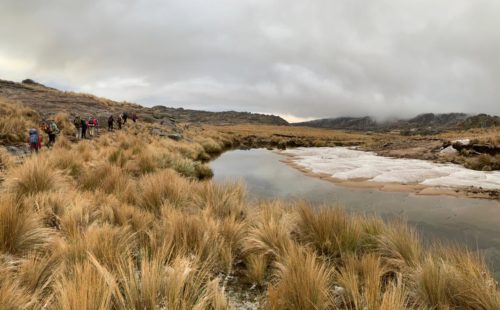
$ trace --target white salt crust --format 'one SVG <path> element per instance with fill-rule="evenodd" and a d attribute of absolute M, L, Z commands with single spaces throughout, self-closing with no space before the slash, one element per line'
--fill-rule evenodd
<path fill-rule="evenodd" d="M 500 171 L 494 171 L 488 172 L 471 170 L 455 164 L 441 164 L 423 160 L 391 158 L 379 156 L 372 152 L 366 152 L 344 147 L 326 147 L 322 148 L 302 148 L 288 149 L 282 153 L 293 155 L 292 159 L 297 165 L 310 170 L 314 173 L 320 173 L 330 175 L 334 178 L 345 180 L 361 178 L 376 182 L 387 182 L 405 184 L 420 184 L 429 186 L 450 187 L 454 188 L 473 187 L 492 190 L 500 190 Z"/>

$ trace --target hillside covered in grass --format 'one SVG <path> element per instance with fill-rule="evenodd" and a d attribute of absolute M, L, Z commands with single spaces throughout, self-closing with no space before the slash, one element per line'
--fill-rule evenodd
<path fill-rule="evenodd" d="M 496 283 L 481 256 L 464 249 L 437 244 L 425 245 L 414 230 L 402 222 L 387 223 L 378 218 L 349 214 L 336 206 L 315 207 L 302 202 L 265 201 L 253 203 L 246 199 L 244 185 L 236 183 L 216 184 L 209 180 L 212 171 L 204 162 L 226 149 L 242 143 L 237 132 L 220 131 L 215 128 L 187 127 L 180 142 L 152 134 L 153 125 L 139 123 L 94 139 L 73 143 L 62 134 L 54 147 L 23 159 L 15 158 L 2 148 L 0 154 L 0 304 L 5 309 L 277 309 L 500 309 L 500 295 Z M 360 139 L 356 135 L 318 137 L 317 143 L 350 142 Z M 301 140 L 292 131 L 275 136 L 276 142 Z M 22 113 L 18 124 L 31 125 L 31 113 Z M 255 132 L 254 140 L 272 139 L 263 132 Z M 22 135 L 15 126 L 10 126 L 9 136 Z M 9 110 L 24 111 L 20 106 L 6 105 Z"/>
<path fill-rule="evenodd" d="M 7 101 L 19 103 L 35 111 L 45 118 L 61 112 L 67 113 L 72 117 L 79 115 L 83 117 L 96 116 L 104 122 L 110 114 L 116 115 L 123 112 L 136 113 L 143 122 L 170 124 L 174 122 L 195 122 L 199 124 L 240 124 L 247 123 L 262 124 L 289 125 L 285 120 L 277 116 L 254 113 L 230 111 L 222 112 L 210 112 L 158 106 L 151 108 L 128 102 L 119 102 L 89 94 L 66 91 L 62 91 L 39 84 L 29 79 L 19 83 L 0 79 L 0 97 Z"/>

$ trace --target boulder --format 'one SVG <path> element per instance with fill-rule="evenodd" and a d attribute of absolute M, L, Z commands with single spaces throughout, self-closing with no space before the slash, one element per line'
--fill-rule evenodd
<path fill-rule="evenodd" d="M 184 137 L 181 134 L 177 133 L 171 133 L 167 135 L 168 137 L 169 138 L 173 140 L 178 141 L 182 139 Z"/>

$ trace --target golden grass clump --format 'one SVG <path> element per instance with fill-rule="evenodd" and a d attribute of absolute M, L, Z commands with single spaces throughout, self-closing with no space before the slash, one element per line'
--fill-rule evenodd
<path fill-rule="evenodd" d="M 9 154 L 9 152 L 4 148 L 0 147 L 0 171 L 4 171 L 10 168 L 15 165 L 15 160 L 13 156 Z"/>
<path fill-rule="evenodd" d="M 88 310 L 95 309 L 111 309 L 113 300 L 114 292 L 113 287 L 107 274 L 100 271 L 103 270 L 87 260 L 81 263 L 73 265 L 71 269 L 66 272 L 61 274 L 55 286 L 55 308 L 60 309 Z"/>
<path fill-rule="evenodd" d="M 24 143 L 27 138 L 29 128 L 37 127 L 40 120 L 38 113 L 22 105 L 0 98 L 0 143 Z"/>
<path fill-rule="evenodd" d="M 82 175 L 79 180 L 80 187 L 84 190 L 90 191 L 94 191 L 98 190 L 108 194 L 115 194 L 119 198 L 123 197 L 125 192 L 131 190 L 130 178 L 125 174 L 123 170 L 118 167 L 105 163 L 86 170 Z"/>
<path fill-rule="evenodd" d="M 320 260 L 313 252 L 305 250 L 299 247 L 293 247 L 287 256 L 282 258 L 275 264 L 277 283 L 268 288 L 268 301 L 271 309 L 329 309 L 331 305 L 330 289 L 331 283 L 331 273 L 327 265 Z"/>
<path fill-rule="evenodd" d="M 242 219 L 246 216 L 245 195 L 245 191 L 244 186 L 240 183 L 231 183 L 217 184 L 213 182 L 203 182 L 199 187 L 197 191 L 197 195 L 194 196 L 195 203 L 201 208 L 206 210 L 212 217 L 222 219 L 229 217 L 232 217 L 238 219 Z"/>
<path fill-rule="evenodd" d="M 244 241 L 243 250 L 246 255 L 255 254 L 265 255 L 269 257 L 271 261 L 275 261 L 281 257 L 286 257 L 294 244 L 291 238 L 291 234 L 293 227 L 293 217 L 284 207 L 280 202 L 268 203 L 262 204 L 256 214 L 252 215 L 251 225 L 248 230 L 248 234 Z"/>
<path fill-rule="evenodd" d="M 12 271 L 8 267 L 0 265 L 0 304 L 3 309 L 9 310 L 24 309 L 28 309 L 35 306 L 35 303 L 30 293 L 20 285 Z"/>
<path fill-rule="evenodd" d="M 434 251 L 434 255 L 427 255 L 423 262 L 415 270 L 414 283 L 419 302 L 423 306 L 434 308 L 443 308 L 448 307 L 454 309 L 466 308 L 483 309 L 500 309 L 500 292 L 498 292 L 496 281 L 492 278 L 484 261 L 479 255 L 464 249 L 460 249 L 456 247 L 440 247 Z"/>
<path fill-rule="evenodd" d="M 53 234 L 52 230 L 44 227 L 38 215 L 31 210 L 22 209 L 19 204 L 7 199 L 0 199 L 0 253 L 15 255 L 20 255 L 44 249 L 49 244 L 52 239 Z"/>
<path fill-rule="evenodd" d="M 36 211 L 45 226 L 57 229 L 60 229 L 60 220 L 61 218 L 69 208 L 74 198 L 72 192 L 61 192 L 44 192 L 25 197 L 21 202 L 21 207 L 26 210 Z"/>
<path fill-rule="evenodd" d="M 222 146 L 212 138 L 206 138 L 201 141 L 201 145 L 202 145 L 205 152 L 209 154 L 218 154 L 222 152 Z"/>
<path fill-rule="evenodd" d="M 137 181 L 138 189 L 136 198 L 138 206 L 156 215 L 160 215 L 163 204 L 167 202 L 174 206 L 180 207 L 186 204 L 191 197 L 189 193 L 192 185 L 191 182 L 180 177 L 173 170 L 165 170 L 156 174 L 143 176 Z"/>
<path fill-rule="evenodd" d="M 298 209 L 297 234 L 300 241 L 310 245 L 321 255 L 325 255 L 329 259 L 336 259 L 352 253 L 356 253 L 360 245 L 362 238 L 362 227 L 359 222 L 349 216 L 344 210 L 337 208 L 320 208 L 317 212 L 309 206 L 302 204 Z"/>
<path fill-rule="evenodd" d="M 22 165 L 10 170 L 4 185 L 7 193 L 11 194 L 18 199 L 29 195 L 33 195 L 41 192 L 52 191 L 61 188 L 63 184 L 63 180 L 59 174 L 53 169 L 51 167 L 48 160 L 40 156 L 33 156 L 25 161 Z"/>
<path fill-rule="evenodd" d="M 376 250 L 383 259 L 385 264 L 386 264 L 393 270 L 400 271 L 404 271 L 409 268 L 411 269 L 416 267 L 422 259 L 422 247 L 420 238 L 414 229 L 410 227 L 405 223 L 401 222 L 394 222 L 387 226 L 385 232 L 377 237 L 377 248 Z"/>
<path fill-rule="evenodd" d="M 265 283 L 267 275 L 269 262 L 267 256 L 263 254 L 250 254 L 245 257 L 245 275 L 247 280 L 252 284 L 261 286 Z"/>
<path fill-rule="evenodd" d="M 25 258 L 21 259 L 17 269 L 17 273 L 20 285 L 35 298 L 41 300 L 48 298 L 53 292 L 53 286 L 57 276 L 62 269 L 63 265 L 63 258 L 62 253 L 56 244 L 52 249 L 54 253 L 34 253 L 28 254 Z"/>
<path fill-rule="evenodd" d="M 60 170 L 67 174 L 76 179 L 80 177 L 85 167 L 84 166 L 83 161 L 80 157 L 79 154 L 74 151 L 66 149 L 62 146 L 64 142 L 61 142 L 60 146 L 53 150 L 50 155 L 50 164 L 51 166 Z"/>
<path fill-rule="evenodd" d="M 384 287 L 384 277 L 387 272 L 382 264 L 380 257 L 374 254 L 367 254 L 360 257 L 352 255 L 346 258 L 339 270 L 335 272 L 335 281 L 339 287 L 343 288 L 346 291 L 336 296 L 337 303 L 343 308 L 350 309 L 380 309 L 383 299 L 382 292 Z"/>

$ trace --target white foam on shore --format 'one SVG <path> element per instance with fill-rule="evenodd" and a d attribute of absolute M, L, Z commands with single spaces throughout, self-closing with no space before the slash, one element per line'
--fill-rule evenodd
<path fill-rule="evenodd" d="M 313 172 L 331 175 L 334 178 L 345 180 L 364 178 L 374 182 L 387 182 L 405 184 L 420 184 L 425 185 L 457 188 L 472 187 L 494 190 L 500 190 L 500 171 L 487 172 L 471 170 L 455 164 L 441 164 L 423 160 L 391 158 L 379 156 L 372 152 L 366 152 L 344 147 L 325 147 L 323 148 L 294 148 L 282 152 L 286 154 L 294 155 L 293 160 L 296 164 Z"/>

